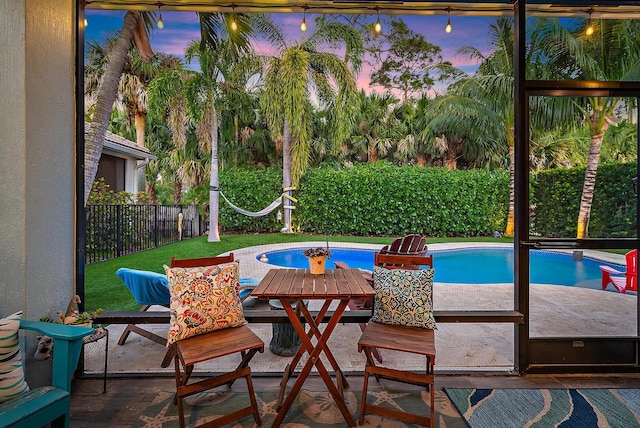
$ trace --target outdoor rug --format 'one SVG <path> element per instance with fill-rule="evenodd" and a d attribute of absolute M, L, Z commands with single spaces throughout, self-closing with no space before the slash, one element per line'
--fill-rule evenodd
<path fill-rule="evenodd" d="M 347 425 L 329 393 L 309 391 L 302 389 L 288 413 L 282 425 L 283 428 L 328 427 L 346 427 Z M 186 425 L 191 427 L 205 423 L 221 415 L 248 405 L 249 400 L 246 392 L 207 392 L 187 398 L 185 408 Z M 133 426 L 138 427 L 178 427 L 177 406 L 173 404 L 173 392 L 160 392 L 144 411 Z M 381 403 L 390 407 L 427 415 L 429 411 L 429 399 L 427 391 L 368 391 L 368 401 Z M 467 428 L 465 423 L 442 390 L 436 390 L 436 427 L 447 428 Z M 257 395 L 263 427 L 269 427 L 275 418 L 276 412 L 277 392 L 259 392 Z M 365 418 L 364 427 L 391 428 L 413 427 L 418 426 L 369 414 Z M 358 421 L 361 391 L 345 390 L 345 401 L 355 420 Z M 254 417 L 250 416 L 228 426 L 234 428 L 256 427 Z"/>
<path fill-rule="evenodd" d="M 565 428 L 625 428 L 640 427 L 640 389 L 489 389 L 469 389 L 445 388 L 444 390 L 460 413 L 471 428 L 498 428 L 502 427 L 515 428 L 525 427 L 540 428 L 560 427 Z"/>

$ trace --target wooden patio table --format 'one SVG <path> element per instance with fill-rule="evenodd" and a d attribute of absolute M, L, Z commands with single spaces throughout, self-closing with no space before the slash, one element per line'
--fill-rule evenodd
<path fill-rule="evenodd" d="M 251 294 L 260 299 L 279 299 L 292 325 L 301 339 L 301 346 L 290 364 L 285 368 L 280 387 L 277 414 L 271 427 L 279 427 L 314 365 L 327 387 L 348 425 L 353 427 L 357 424 L 348 409 L 344 400 L 343 388 L 348 387 L 348 383 L 327 344 L 329 337 L 338 323 L 350 299 L 363 299 L 371 297 L 376 293 L 363 277 L 360 269 L 327 269 L 324 274 L 314 275 L 307 269 L 271 269 Z M 309 356 L 285 400 L 286 387 L 290 377 L 294 374 L 296 366 L 306 352 Z M 322 307 L 315 319 L 305 305 L 298 303 L 303 300 L 324 300 Z M 339 303 L 322 332 L 319 324 L 328 311 L 330 306 L 335 300 Z M 336 377 L 335 385 L 321 358 L 322 353 L 332 367 Z M 308 326 L 308 331 L 305 330 L 300 314 L 301 313 Z M 312 343 L 315 337 L 316 343 Z"/>

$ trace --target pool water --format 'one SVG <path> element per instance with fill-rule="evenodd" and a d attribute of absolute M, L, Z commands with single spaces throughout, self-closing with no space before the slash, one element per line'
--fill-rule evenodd
<path fill-rule="evenodd" d="M 477 247 L 460 249 L 430 251 L 434 258 L 435 282 L 484 284 L 493 283 L 514 283 L 514 271 L 513 248 L 505 248 Z M 571 254 L 538 250 L 530 251 L 531 283 L 577 286 L 600 289 L 601 272 L 598 265 L 606 265 L 624 271 L 625 266 L 608 263 L 587 257 L 575 262 Z M 338 261 L 346 263 L 349 267 L 372 270 L 375 250 L 339 248 L 331 248 L 332 256 L 327 262 L 327 268 L 333 267 L 333 263 Z M 308 260 L 302 253 L 307 247 L 276 251 L 265 253 L 269 264 L 286 267 L 308 268 Z M 260 260 L 261 254 L 256 258 Z"/>

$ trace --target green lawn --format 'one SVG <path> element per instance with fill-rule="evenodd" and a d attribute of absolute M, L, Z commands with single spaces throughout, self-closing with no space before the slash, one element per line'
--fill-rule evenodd
<path fill-rule="evenodd" d="M 207 242 L 207 237 L 203 236 L 153 249 L 86 266 L 85 271 L 85 310 L 89 311 L 101 308 L 107 311 L 139 310 L 139 306 L 127 288 L 115 275 L 116 270 L 122 267 L 159 272 L 164 273 L 163 265 L 168 264 L 171 256 L 182 258 L 212 256 L 242 248 L 259 245 L 311 241 L 325 241 L 362 243 L 386 245 L 392 242 L 395 237 L 328 236 L 322 235 L 290 234 L 239 234 L 235 235 L 222 235 L 220 242 L 213 243 Z M 476 237 L 472 238 L 428 238 L 426 243 L 459 242 L 513 242 L 512 238 Z"/>

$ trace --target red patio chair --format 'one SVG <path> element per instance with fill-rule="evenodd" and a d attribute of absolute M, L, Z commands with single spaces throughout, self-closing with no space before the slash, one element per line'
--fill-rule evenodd
<path fill-rule="evenodd" d="M 620 293 L 624 294 L 628 291 L 632 291 L 637 292 L 638 261 L 637 250 L 632 250 L 626 254 L 626 271 L 619 271 L 608 266 L 600 265 L 599 267 L 602 272 L 602 289 L 605 290 L 610 282 Z M 615 276 L 617 275 L 624 275 L 622 276 Z"/>

